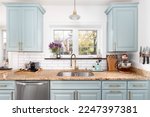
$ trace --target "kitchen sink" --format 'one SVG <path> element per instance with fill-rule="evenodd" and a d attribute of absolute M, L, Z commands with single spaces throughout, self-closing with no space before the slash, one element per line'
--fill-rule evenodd
<path fill-rule="evenodd" d="M 94 74 L 90 71 L 61 71 L 59 72 L 58 72 L 57 76 L 63 76 L 61 77 L 66 76 L 68 76 L 73 77 L 73 76 L 86 77 L 94 76 Z"/>

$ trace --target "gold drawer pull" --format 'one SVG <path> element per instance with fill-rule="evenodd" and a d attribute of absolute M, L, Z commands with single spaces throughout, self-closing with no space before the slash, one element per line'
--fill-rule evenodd
<path fill-rule="evenodd" d="M 134 84 L 133 87 L 143 87 L 145 85 L 139 84 Z"/>
<path fill-rule="evenodd" d="M 123 93 L 120 91 L 110 91 L 110 93 Z"/>
<path fill-rule="evenodd" d="M 128 99 L 131 100 L 131 91 L 129 91 L 128 94 Z"/>
<path fill-rule="evenodd" d="M 14 95 L 13 97 L 14 93 L 12 90 L 11 95 L 11 100 L 13 100 L 13 99 Z"/>
<path fill-rule="evenodd" d="M 119 85 L 109 85 L 109 87 L 122 87 Z"/>
<path fill-rule="evenodd" d="M 7 87 L 7 85 L 0 85 L 0 87 Z"/>
<path fill-rule="evenodd" d="M 73 94 L 73 99 L 76 100 L 76 91 L 74 91 Z"/>

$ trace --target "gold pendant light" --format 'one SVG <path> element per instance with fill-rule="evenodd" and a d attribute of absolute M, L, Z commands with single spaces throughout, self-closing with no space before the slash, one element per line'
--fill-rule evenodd
<path fill-rule="evenodd" d="M 72 20 L 79 20 L 80 18 L 81 17 L 77 14 L 76 7 L 76 1 L 74 0 L 74 5 L 73 14 L 68 17 Z"/>

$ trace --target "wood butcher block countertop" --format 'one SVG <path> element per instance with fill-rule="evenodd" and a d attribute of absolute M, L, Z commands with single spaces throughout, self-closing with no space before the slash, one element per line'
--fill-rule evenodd
<path fill-rule="evenodd" d="M 22 71 L 13 71 L 15 70 L 5 71 L 6 70 L 2 71 L 1 69 L 0 74 L 0 80 L 150 80 L 150 77 L 145 77 L 132 72 L 131 73 L 119 72 L 107 72 L 109 71 L 101 72 L 93 72 L 94 74 L 94 76 L 88 77 L 84 77 L 74 76 L 70 77 L 66 76 L 57 76 L 57 73 L 61 71 L 63 71 L 65 70 L 41 70 L 36 72 Z M 66 69 L 65 72 L 66 71 L 67 71 Z"/>

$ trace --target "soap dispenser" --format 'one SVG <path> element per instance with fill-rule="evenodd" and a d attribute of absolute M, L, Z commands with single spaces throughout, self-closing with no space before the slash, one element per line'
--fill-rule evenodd
<path fill-rule="evenodd" d="M 96 61 L 95 70 L 96 71 L 100 71 L 100 66 L 99 61 Z"/>

